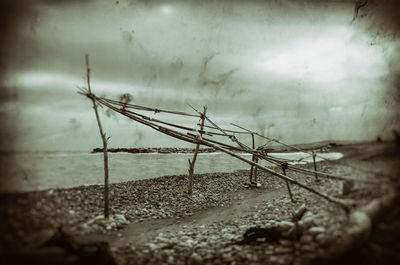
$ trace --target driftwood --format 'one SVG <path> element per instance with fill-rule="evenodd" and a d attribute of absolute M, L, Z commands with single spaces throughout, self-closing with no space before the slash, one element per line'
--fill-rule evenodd
<path fill-rule="evenodd" d="M 194 167 L 199 149 L 200 145 L 201 144 L 197 143 L 192 161 L 189 159 L 188 158 L 189 166 L 189 175 L 188 194 L 192 196 L 193 181 Z M 203 131 L 204 125 L 204 121 L 207 109 L 206 105 L 205 107 L 204 105 L 204 111 L 202 115 L 201 116 L 201 120 L 200 131 L 201 131 Z M 200 132 L 200 138 L 202 135 L 202 133 Z"/>
<path fill-rule="evenodd" d="M 278 227 L 264 228 L 255 227 L 247 229 L 243 236 L 243 240 L 237 242 L 236 244 L 240 245 L 253 243 L 257 243 L 266 242 L 271 243 L 276 242 L 283 239 L 292 239 L 291 236 L 286 234 L 287 230 L 281 229 L 283 228 Z"/>
<path fill-rule="evenodd" d="M 96 97 L 92 94 L 91 90 L 90 81 L 90 76 L 89 57 L 90 56 L 86 55 L 86 62 L 87 78 L 88 92 L 90 92 L 86 95 L 92 100 L 93 106 L 95 113 L 98 126 L 103 145 L 104 163 L 104 182 L 105 180 L 104 189 L 104 217 L 107 218 L 109 217 L 109 178 L 108 159 L 107 144 L 109 137 L 107 138 L 105 133 L 104 133 L 99 115 L 96 101 Z"/>
<path fill-rule="evenodd" d="M 291 201 L 291 202 L 295 203 L 295 201 L 292 194 L 289 182 L 287 180 L 286 183 L 287 188 Z M 286 169 L 288 164 L 287 163 L 283 163 L 281 166 L 283 173 L 283 175 L 287 176 L 286 175 Z"/>
<path fill-rule="evenodd" d="M 336 200 L 332 198 L 327 195 L 313 189 L 308 186 L 297 181 L 293 179 L 278 173 L 268 168 L 262 166 L 238 155 L 228 150 L 217 145 L 213 144 L 209 141 L 205 140 L 205 138 L 200 139 L 194 136 L 186 135 L 177 131 L 155 124 L 149 121 L 144 120 L 131 114 L 124 113 L 124 111 L 113 106 L 109 104 L 103 102 L 104 105 L 138 122 L 148 126 L 160 132 L 184 141 L 194 143 L 198 143 L 215 149 L 228 154 L 258 168 L 259 169 L 265 171 L 285 180 L 321 197 L 330 202 L 339 205 L 347 211 L 349 210 L 349 207 L 343 203 Z M 206 115 L 205 117 L 206 120 L 210 121 Z M 251 153 L 252 149 L 247 152 Z M 213 122 L 210 122 L 215 126 Z M 221 145 L 225 144 L 220 143 Z"/>
<path fill-rule="evenodd" d="M 203 137 L 202 139 L 210 143 L 225 147 L 229 150 L 244 152 L 257 155 L 257 157 L 265 160 L 279 166 L 286 161 L 282 161 L 278 159 L 266 155 L 256 150 L 252 150 L 248 148 L 237 147 L 227 144 Z M 138 114 L 134 112 L 127 113 L 123 112 L 119 109 L 103 101 L 102 104 L 113 110 L 138 122 L 153 128 L 153 129 L 161 131 L 164 128 L 171 133 L 172 130 L 166 128 L 147 121 L 151 121 L 150 117 L 144 120 L 140 119 L 143 115 Z M 346 177 L 325 173 L 326 172 L 317 171 L 318 175 L 321 177 L 328 178 L 336 180 L 351 180 L 373 184 L 379 184 L 383 182 L 378 181 Z M 288 169 L 301 173 L 308 175 L 314 175 L 316 171 L 296 167 L 288 165 Z M 193 138 L 198 137 L 193 134 L 187 133 L 187 135 L 192 137 L 192 139 L 183 139 L 179 138 L 176 134 L 173 136 L 182 140 L 193 143 Z M 97 98 L 98 101 L 101 102 L 103 98 Z M 202 144 L 210 147 L 214 145 Z M 185 135 L 180 133 L 181 137 L 182 135 L 187 136 Z"/>
<path fill-rule="evenodd" d="M 293 215 L 292 220 L 292 221 L 297 222 L 301 220 L 305 213 L 306 213 L 307 209 L 305 205 L 306 204 L 302 204 L 295 212 Z"/>
<path fill-rule="evenodd" d="M 304 204 L 297 209 L 293 215 L 292 220 L 296 225 L 292 228 L 285 228 L 277 226 L 273 227 L 266 228 L 254 227 L 247 229 L 243 236 L 243 240 L 237 242 L 236 244 L 242 245 L 245 244 L 259 243 L 266 242 L 271 243 L 276 242 L 283 239 L 290 240 L 296 240 L 301 236 L 302 232 L 298 225 L 298 221 L 300 221 L 304 214 L 307 210 Z"/>
<path fill-rule="evenodd" d="M 264 167 L 252 161 L 242 157 L 231 151 L 239 151 L 253 154 L 256 158 L 263 159 L 280 166 L 283 163 L 288 161 L 265 155 L 263 152 L 250 148 L 237 140 L 235 136 L 229 135 L 227 130 L 221 128 L 213 122 L 204 114 L 204 118 L 213 126 L 208 126 L 204 125 L 204 127 L 220 130 L 223 135 L 229 138 L 240 146 L 237 147 L 230 145 L 204 137 L 199 138 L 198 136 L 187 132 L 186 134 L 160 125 L 156 121 L 141 114 L 126 110 L 125 108 L 118 108 L 118 104 L 114 105 L 107 99 L 95 97 L 94 95 L 90 94 L 96 98 L 97 102 L 133 120 L 150 127 L 151 128 L 165 134 L 187 142 L 203 145 L 228 154 L 251 165 L 256 168 L 272 174 L 290 183 L 298 186 L 342 207 L 347 211 L 350 210 L 348 206 L 337 200 L 332 198 L 327 195 L 315 190 L 304 184 L 300 183 L 293 179 L 284 175 L 278 173 L 269 168 Z M 317 172 L 319 176 L 340 180 L 354 180 L 350 178 L 329 174 L 324 172 L 320 172 L 294 167 L 289 165 L 288 168 L 295 171 L 310 175 L 314 175 Z M 372 183 L 378 183 L 367 180 L 358 180 L 356 181 L 360 181 Z M 198 117 L 203 114 L 192 108 L 200 115 L 192 115 Z M 261 136 L 256 133 L 253 134 Z M 246 134 L 250 134 L 247 131 Z"/>
<path fill-rule="evenodd" d="M 316 181 L 318 181 L 318 177 L 316 165 L 316 154 L 313 150 L 312 154 L 313 162 L 314 171 L 315 173 L 315 177 Z"/>

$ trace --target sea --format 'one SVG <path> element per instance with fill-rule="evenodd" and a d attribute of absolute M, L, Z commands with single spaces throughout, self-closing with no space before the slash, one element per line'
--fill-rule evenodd
<path fill-rule="evenodd" d="M 0 192 L 11 192 L 16 191 L 20 192 L 72 187 L 88 185 L 103 184 L 104 178 L 103 153 L 76 152 L 29 152 L 25 153 L 0 153 Z M 153 153 L 138 154 L 124 153 L 109 153 L 109 183 L 117 183 L 136 180 L 154 178 L 169 175 L 181 175 L 188 174 L 188 159 L 192 159 L 193 153 L 171 153 L 167 154 Z M 199 153 L 195 165 L 195 173 L 232 172 L 238 170 L 251 168 L 248 164 L 224 153 L 215 152 L 213 153 Z M 288 153 L 269 153 L 269 155 L 281 158 L 297 160 L 303 159 L 299 162 L 293 162 L 293 164 L 313 162 L 308 153 L 296 152 Z M 319 153 L 316 160 L 319 161 L 323 158 L 333 160 L 340 159 L 343 155 L 338 152 Z M 251 154 L 239 154 L 243 157 L 251 160 Z M 264 166 L 272 166 L 268 162 L 264 161 L 259 163 Z"/>

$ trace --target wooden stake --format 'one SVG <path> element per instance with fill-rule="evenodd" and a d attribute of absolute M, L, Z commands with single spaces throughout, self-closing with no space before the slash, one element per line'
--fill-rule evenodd
<path fill-rule="evenodd" d="M 195 145 L 197 146 L 196 147 L 192 161 L 191 162 L 189 158 L 188 160 L 189 164 L 189 175 L 188 194 L 191 195 L 192 195 L 193 183 L 193 179 L 194 167 L 200 145 L 199 143 Z M 200 138 L 201 137 L 204 131 L 204 123 L 206 115 L 207 107 L 208 106 L 204 106 L 204 110 L 202 115 L 201 116 L 200 134 Z"/>
<path fill-rule="evenodd" d="M 251 164 L 249 179 L 250 184 L 254 183 L 253 182 L 253 170 L 254 166 L 252 165 Z M 254 134 L 251 134 L 252 138 L 252 149 L 254 150 L 255 147 L 255 143 Z M 255 162 L 255 157 L 253 153 L 252 157 L 252 161 Z"/>
<path fill-rule="evenodd" d="M 316 181 L 319 181 L 317 172 L 316 163 L 316 154 L 313 150 L 312 152 L 313 164 L 315 173 L 315 177 Z"/>
<path fill-rule="evenodd" d="M 257 184 L 258 179 L 257 174 L 257 167 L 255 167 L 254 170 L 254 180 Z M 255 163 L 258 163 L 259 160 L 256 156 L 255 161 Z"/>
<path fill-rule="evenodd" d="M 289 183 L 287 180 L 286 183 L 289 195 L 292 202 L 293 203 L 295 203 L 295 200 L 293 198 Z M 287 176 L 286 175 L 286 169 L 288 165 L 287 163 L 284 163 L 280 166 L 282 167 L 283 175 Z"/>
<path fill-rule="evenodd" d="M 105 183 L 104 192 L 104 218 L 109 218 L 109 179 L 108 160 L 108 156 L 107 143 L 108 139 L 103 131 L 101 121 L 99 116 L 95 97 L 92 94 L 90 84 L 90 77 L 89 56 L 87 55 L 85 56 L 86 60 L 87 80 L 89 95 L 92 101 L 99 129 L 103 144 L 104 164 L 104 173 L 105 177 L 104 179 Z"/>

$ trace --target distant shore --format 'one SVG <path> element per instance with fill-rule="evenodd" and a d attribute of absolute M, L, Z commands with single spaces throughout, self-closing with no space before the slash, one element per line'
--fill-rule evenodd
<path fill-rule="evenodd" d="M 293 148 L 286 146 L 282 146 L 260 147 L 257 149 L 266 152 L 294 152 L 298 151 L 297 149 L 306 151 L 313 150 L 327 151 L 331 148 L 335 146 L 342 145 L 332 141 L 330 142 L 324 142 L 304 144 L 297 144 L 293 145 Z M 194 153 L 196 148 L 185 148 L 163 147 L 149 147 L 147 148 L 108 148 L 108 152 L 115 153 L 123 152 L 136 154 L 141 153 L 158 153 L 162 154 L 179 153 Z M 208 153 L 217 152 L 217 150 L 213 148 L 201 148 L 197 151 L 200 153 Z M 90 153 L 103 153 L 103 148 L 94 148 Z"/>
<path fill-rule="evenodd" d="M 108 148 L 108 152 L 115 153 L 121 152 L 134 153 L 134 154 L 141 153 L 159 153 L 163 154 L 174 153 L 194 153 L 195 149 L 193 148 L 175 148 L 157 147 L 154 147 L 150 148 Z M 199 153 L 209 153 L 216 152 L 216 150 L 212 148 L 203 148 L 198 150 Z M 94 148 L 91 153 L 101 153 L 103 152 L 103 148 Z"/>

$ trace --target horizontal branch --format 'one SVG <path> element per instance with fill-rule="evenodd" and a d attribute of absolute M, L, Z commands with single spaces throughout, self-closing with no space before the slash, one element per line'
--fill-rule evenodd
<path fill-rule="evenodd" d="M 119 105 L 125 108 L 129 108 L 146 111 L 149 111 L 157 113 L 161 113 L 161 112 L 173 114 L 178 115 L 196 117 L 201 117 L 198 115 L 196 115 L 188 113 L 178 111 L 164 110 L 165 109 L 152 108 L 138 105 L 126 103 L 118 101 L 105 98 L 102 98 L 105 100 L 110 103 L 114 104 Z"/>

